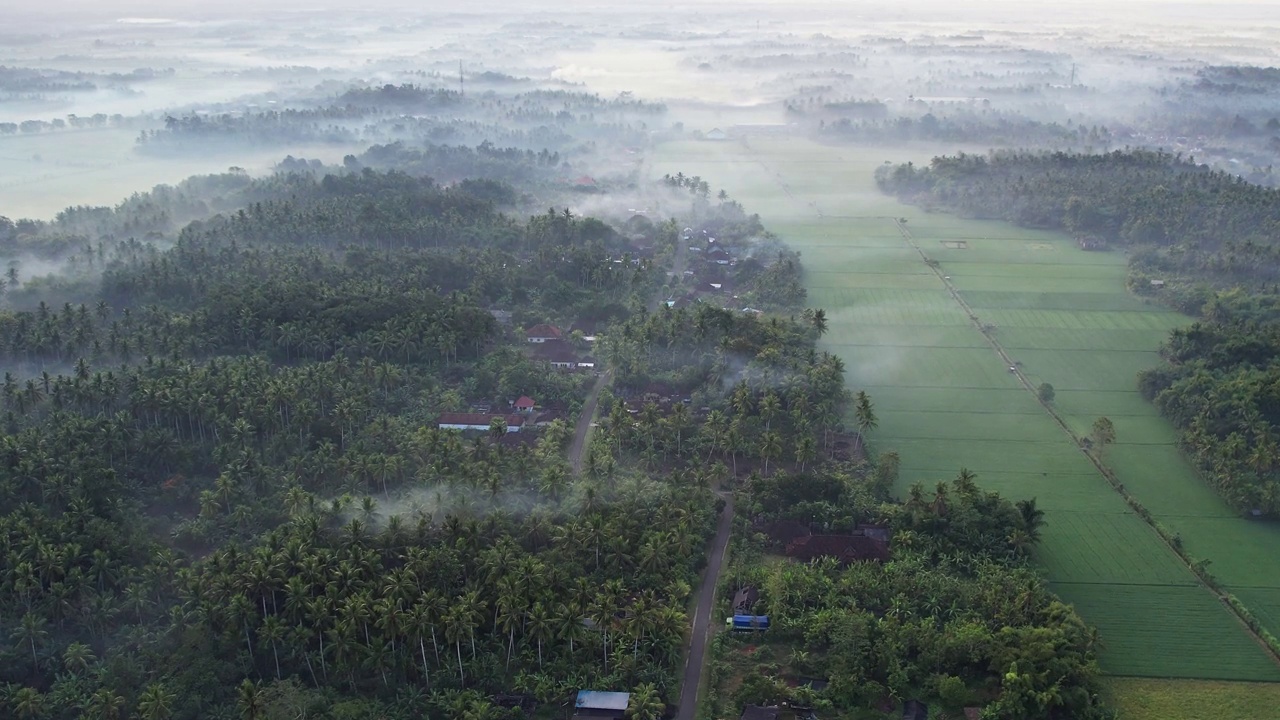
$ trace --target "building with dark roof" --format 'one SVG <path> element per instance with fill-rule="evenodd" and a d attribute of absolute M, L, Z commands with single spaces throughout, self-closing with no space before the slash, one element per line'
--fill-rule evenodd
<path fill-rule="evenodd" d="M 546 362 L 558 369 L 573 370 L 577 369 L 579 365 L 579 359 L 576 351 L 565 342 L 558 340 L 548 340 L 538 344 L 532 349 L 531 354 L 534 359 Z"/>
<path fill-rule="evenodd" d="M 860 561 L 871 561 L 882 562 L 890 559 L 888 543 L 866 535 L 855 534 L 853 535 L 811 535 L 797 538 L 786 545 L 786 555 L 797 560 L 810 561 L 820 557 L 834 557 L 842 564 Z"/>
<path fill-rule="evenodd" d="M 903 720 L 928 720 L 928 708 L 926 704 L 918 700 L 908 700 L 904 705 L 902 716 Z"/>
<path fill-rule="evenodd" d="M 743 710 L 740 720 L 777 720 L 780 710 L 777 706 L 768 706 L 746 705 Z"/>

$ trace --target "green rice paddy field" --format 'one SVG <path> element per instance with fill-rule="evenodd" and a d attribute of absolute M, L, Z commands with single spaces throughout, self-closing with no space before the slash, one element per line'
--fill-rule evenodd
<path fill-rule="evenodd" d="M 948 281 L 983 323 L 996 325 L 995 337 L 1033 383 L 1049 382 L 1057 389 L 1056 409 L 1074 432 L 1085 435 L 1096 416 L 1107 415 L 1116 424 L 1117 442 L 1107 450 L 1108 465 L 1159 521 L 1180 535 L 1191 556 L 1211 560 L 1210 571 L 1280 636 L 1280 528 L 1238 518 L 1203 482 L 1176 449 L 1174 431 L 1136 391 L 1135 373 L 1158 363 L 1156 349 L 1171 329 L 1190 320 L 1125 292 L 1123 253 L 1085 253 L 1062 235 L 924 212 L 878 193 L 871 178 L 876 166 L 886 160 L 928 160 L 919 153 L 823 146 L 799 139 L 752 139 L 748 142 L 679 142 L 657 147 L 652 172 L 702 176 L 716 192 L 721 186 L 799 251 L 807 267 L 810 305 L 827 309 L 829 328 L 822 345 L 846 359 L 849 387 L 870 393 L 881 423 L 871 442 L 873 451 L 897 450 L 902 458 L 901 488 L 952 478 L 962 466 L 977 472 L 979 483 L 1013 498 L 1036 497 L 1049 520 L 1036 556 L 1057 592 L 1100 629 L 1105 646 L 1102 667 L 1116 676 L 1280 682 L 1280 668 L 1222 603 L 1127 505 L 1004 363 L 945 286 Z M 902 217 L 920 251 L 939 262 L 945 283 L 902 236 L 892 219 Z"/>

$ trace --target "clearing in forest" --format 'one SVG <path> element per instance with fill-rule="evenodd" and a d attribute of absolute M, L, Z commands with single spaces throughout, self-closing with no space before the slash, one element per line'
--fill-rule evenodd
<path fill-rule="evenodd" d="M 766 225 L 803 254 L 810 305 L 826 309 L 829 330 L 821 346 L 846 360 L 848 387 L 870 393 L 880 418 L 871 449 L 902 454 L 901 491 L 918 481 L 930 487 L 966 466 L 978 474 L 979 483 L 1010 498 L 1036 497 L 1049 520 L 1036 555 L 1057 591 L 1100 630 L 1105 646 L 1101 664 L 1110 673 L 1135 676 L 1280 681 L 1280 667 L 1144 521 L 1133 512 L 997 354 L 947 286 L 976 314 L 1032 384 L 1052 383 L 1058 413 L 1077 435 L 1086 435 L 1098 415 L 1113 419 L 1118 442 L 1106 449 L 1106 461 L 1162 524 L 1177 532 L 1192 556 L 1211 560 L 1211 572 L 1280 635 L 1280 556 L 1274 553 L 1280 530 L 1238 518 L 1206 487 L 1176 449 L 1174 431 L 1137 392 L 1135 374 L 1159 362 L 1155 351 L 1171 329 L 1190 320 L 1128 294 L 1123 285 L 1125 258 L 1121 252 L 1085 252 L 1059 234 L 923 212 L 878 193 L 871 176 L 881 161 L 928 160 L 919 152 L 821 146 L 807 141 L 763 138 L 723 143 L 680 142 L 660 146 L 654 157 L 653 172 L 699 175 L 761 215 Z M 898 230 L 898 218 L 904 219 L 919 253 Z"/>

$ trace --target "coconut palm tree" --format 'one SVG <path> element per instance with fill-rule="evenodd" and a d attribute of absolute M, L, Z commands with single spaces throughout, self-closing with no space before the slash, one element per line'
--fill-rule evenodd
<path fill-rule="evenodd" d="M 137 709 L 138 715 L 142 720 L 166 720 L 172 716 L 173 704 L 176 698 L 174 694 L 167 691 L 163 683 L 156 682 L 147 686 L 140 696 Z"/>
<path fill-rule="evenodd" d="M 35 719 L 43 716 L 45 708 L 45 697 L 39 690 L 29 687 L 23 687 L 14 692 L 9 701 L 17 718 L 25 718 Z"/>
<path fill-rule="evenodd" d="M 628 707 L 626 711 L 626 717 L 635 720 L 660 720 L 665 711 L 666 707 L 653 683 L 643 683 L 630 694 Z"/>
<path fill-rule="evenodd" d="M 1045 523 L 1045 512 L 1037 506 L 1036 497 L 1017 501 L 1016 506 L 1019 513 L 1021 530 L 1025 533 L 1029 543 L 1034 544 L 1039 542 L 1041 535 L 1041 530 Z"/>
<path fill-rule="evenodd" d="M 276 614 L 265 617 L 257 632 L 260 644 L 265 643 L 269 644 L 272 650 L 277 680 L 281 679 L 278 648 L 278 643 L 284 639 L 285 633 L 283 622 Z"/>
<path fill-rule="evenodd" d="M 762 435 L 759 449 L 760 453 L 764 460 L 764 472 L 766 476 L 769 474 L 769 463 L 771 458 L 779 456 L 782 450 L 782 443 L 780 434 L 775 432 L 766 432 Z"/>
<path fill-rule="evenodd" d="M 554 637 L 555 631 L 552 614 L 542 602 L 535 602 L 528 615 L 526 630 L 527 635 L 536 641 L 538 653 L 539 669 L 542 670 L 543 654 L 543 642 Z"/>
<path fill-rule="evenodd" d="M 266 700 L 265 693 L 259 685 L 251 680 L 245 679 L 237 688 L 237 706 L 243 720 L 258 720 L 264 716 Z"/>
<path fill-rule="evenodd" d="M 82 708 L 82 717 L 94 720 L 120 720 L 125 699 L 108 688 L 101 688 L 88 698 Z"/>
<path fill-rule="evenodd" d="M 865 436 L 868 431 L 878 428 L 878 421 L 874 413 L 873 407 L 869 397 L 865 391 L 859 391 L 856 396 L 855 417 L 859 433 Z"/>
<path fill-rule="evenodd" d="M 48 633 L 45 629 L 47 622 L 44 617 L 28 612 L 22 616 L 17 627 L 12 632 L 10 637 L 16 644 L 28 646 L 31 653 L 33 674 L 39 674 L 39 661 L 37 653 L 38 647 L 44 644 L 48 637 Z"/>
<path fill-rule="evenodd" d="M 88 645 L 73 641 L 66 649 L 63 654 L 64 667 L 70 672 L 77 675 L 86 673 L 96 658 L 92 650 Z"/>
<path fill-rule="evenodd" d="M 815 440 L 811 435 L 805 434 L 796 441 L 795 452 L 796 459 L 800 464 L 801 473 L 805 471 L 808 462 L 812 461 L 816 456 L 817 449 Z"/>
<path fill-rule="evenodd" d="M 444 620 L 446 640 L 455 644 L 456 655 L 459 673 L 459 682 L 465 686 L 465 675 L 462 662 L 461 641 L 471 634 L 473 627 L 465 604 L 459 599 L 447 610 Z"/>

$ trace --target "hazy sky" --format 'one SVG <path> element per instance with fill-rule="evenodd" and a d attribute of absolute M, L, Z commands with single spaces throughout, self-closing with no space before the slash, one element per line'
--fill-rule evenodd
<path fill-rule="evenodd" d="M 3 1 L 6 24 L 19 26 L 23 20 L 39 22 L 38 31 L 51 32 L 50 21 L 96 24 L 124 17 L 151 17 L 190 20 L 220 20 L 299 12 L 315 15 L 385 10 L 394 15 L 426 15 L 456 13 L 483 14 L 501 10 L 518 12 L 541 11 L 564 13 L 610 9 L 626 16 L 655 13 L 675 15 L 698 11 L 751 13 L 784 18 L 788 10 L 806 7 L 796 18 L 812 19 L 817 15 L 840 16 L 874 16 L 882 11 L 887 16 L 924 21 L 1002 23 L 1070 21 L 1105 22 L 1123 17 L 1123 22 L 1195 22 L 1199 17 L 1221 27 L 1222 22 L 1273 26 L 1280 24 L 1280 0 L 1054 0 L 969 0 L 960 4 L 949 0 L 682 0 L 643 4 L 622 0 L 363 0 L 357 4 L 342 0 L 147 0 L 45 0 L 41 2 Z"/>

